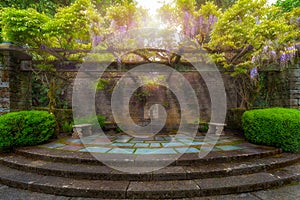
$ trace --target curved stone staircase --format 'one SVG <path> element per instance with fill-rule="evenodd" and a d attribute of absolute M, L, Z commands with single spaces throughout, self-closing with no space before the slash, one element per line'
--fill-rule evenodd
<path fill-rule="evenodd" d="M 95 159 L 88 153 L 60 151 L 34 147 L 16 149 L 15 152 L 10 154 L 0 154 L 0 182 L 9 186 L 39 192 L 58 195 L 78 197 L 89 197 L 126 199 L 145 198 L 155 199 L 172 198 L 184 198 L 238 193 L 254 191 L 279 186 L 300 180 L 300 155 L 284 153 L 277 149 L 268 147 L 262 147 L 258 149 L 245 151 L 229 151 L 221 153 L 210 152 L 207 157 L 200 159 L 197 154 L 185 154 L 179 159 L 171 165 L 163 169 L 151 173 L 141 174 L 129 174 L 111 169 Z M 130 162 L 129 158 L 126 162 Z"/>

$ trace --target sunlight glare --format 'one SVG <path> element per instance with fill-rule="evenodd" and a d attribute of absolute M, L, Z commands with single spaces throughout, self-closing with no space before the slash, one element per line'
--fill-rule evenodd
<path fill-rule="evenodd" d="M 157 9 L 158 9 L 165 3 L 170 3 L 174 0 L 135 0 L 138 4 L 140 6 L 148 10 L 150 15 L 153 16 L 157 15 L 156 14 Z"/>
<path fill-rule="evenodd" d="M 160 28 L 165 28 L 163 24 L 158 18 L 156 15 L 157 15 L 157 10 L 164 4 L 169 4 L 174 2 L 174 0 L 135 0 L 138 4 L 138 6 L 140 6 L 145 9 L 148 10 L 149 16 L 150 14 L 151 19 L 148 20 L 151 21 L 150 26 L 154 26 Z"/>

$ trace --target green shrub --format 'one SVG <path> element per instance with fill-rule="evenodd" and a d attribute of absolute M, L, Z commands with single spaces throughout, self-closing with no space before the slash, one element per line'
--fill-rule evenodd
<path fill-rule="evenodd" d="M 0 117 L 0 148 L 7 149 L 5 148 L 10 148 L 22 146 L 28 146 L 37 145 L 42 143 L 47 140 L 54 134 L 56 125 L 55 120 L 53 115 L 45 111 L 23 111 L 19 112 L 15 112 L 9 113 Z"/>
<path fill-rule="evenodd" d="M 245 137 L 251 142 L 256 144 L 260 144 L 272 146 L 283 149 L 284 151 L 291 152 L 296 152 L 300 151 L 300 111 L 295 109 L 277 108 L 271 108 L 267 109 L 263 109 L 247 111 L 243 114 L 242 121 Z"/>
<path fill-rule="evenodd" d="M 59 127 L 59 131 L 65 133 L 67 133 L 68 128 L 71 128 L 67 126 L 69 126 L 73 125 L 73 116 L 72 109 L 55 109 L 54 112 L 55 117 L 57 121 L 57 123 Z M 39 107 L 37 107 L 33 108 L 36 110 L 45 111 L 49 111 L 49 108 Z M 71 130 L 70 132 L 72 132 Z"/>

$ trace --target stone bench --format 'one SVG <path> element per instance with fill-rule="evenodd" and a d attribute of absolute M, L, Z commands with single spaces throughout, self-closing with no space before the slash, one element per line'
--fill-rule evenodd
<path fill-rule="evenodd" d="M 222 130 L 224 130 L 224 126 L 226 126 L 226 124 L 220 123 L 209 122 L 208 125 L 209 125 L 209 129 L 208 132 L 211 133 L 215 133 L 217 135 L 224 135 L 224 131 Z"/>
<path fill-rule="evenodd" d="M 73 131 L 72 138 L 78 138 L 86 136 L 88 136 L 92 135 L 92 124 L 79 124 L 77 125 L 73 125 Z"/>

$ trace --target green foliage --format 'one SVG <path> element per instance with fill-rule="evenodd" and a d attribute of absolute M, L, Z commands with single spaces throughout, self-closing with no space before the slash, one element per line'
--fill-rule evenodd
<path fill-rule="evenodd" d="M 176 0 L 176 5 L 179 12 L 193 12 L 195 10 L 196 2 L 195 0 Z"/>
<path fill-rule="evenodd" d="M 137 28 L 142 26 L 142 24 L 146 24 L 147 18 L 147 13 L 143 8 L 139 8 L 137 7 L 137 3 L 133 1 L 127 1 L 125 0 L 120 3 L 113 4 L 108 7 L 107 7 L 105 16 L 104 18 L 105 22 L 105 26 L 101 28 L 103 28 L 107 30 L 102 30 L 102 33 L 110 34 L 114 34 L 117 32 L 122 32 L 127 31 L 131 29 Z"/>
<path fill-rule="evenodd" d="M 40 47 L 40 45 L 44 45 L 48 47 L 55 47 L 67 49 L 86 48 L 90 48 L 90 42 L 91 34 L 98 34 L 98 27 L 100 26 L 101 20 L 96 10 L 90 0 L 76 0 L 74 3 L 67 7 L 59 8 L 54 17 L 48 17 L 45 13 L 40 13 L 34 9 L 30 8 L 25 10 L 13 8 L 4 8 L 1 15 L 2 35 L 5 40 L 11 41 L 19 45 L 27 45 L 31 47 Z"/>
<path fill-rule="evenodd" d="M 253 57 L 262 53 L 264 47 L 268 45 L 271 49 L 277 47 L 281 48 L 294 38 L 296 38 L 299 33 L 294 27 L 289 24 L 284 17 L 276 7 L 267 6 L 265 0 L 254 1 L 240 0 L 230 8 L 226 10 L 217 23 L 215 28 L 212 33 L 212 37 L 208 47 L 218 51 L 218 62 L 225 66 L 225 68 L 234 65 L 237 73 L 243 73 L 248 72 L 248 70 L 254 67 L 251 61 Z"/>
<path fill-rule="evenodd" d="M 134 1 L 132 0 L 93 0 L 94 5 L 95 4 L 97 9 L 100 14 L 104 16 L 106 14 L 107 8 L 113 5 L 125 3 L 131 3 Z"/>
<path fill-rule="evenodd" d="M 43 28 L 45 24 L 49 22 L 51 19 L 44 14 L 38 13 L 35 9 L 20 10 L 13 8 L 5 8 L 1 14 L 0 19 L 1 17 L 2 35 L 4 40 L 13 42 L 19 45 L 27 45 L 35 47 L 38 47 L 39 45 L 47 43 L 47 37 L 44 36 L 45 32 Z"/>
<path fill-rule="evenodd" d="M 286 20 L 290 22 L 290 24 L 295 26 L 298 30 L 299 32 L 300 26 L 300 7 L 296 7 L 298 8 L 295 8 L 290 12 L 285 13 Z M 297 39 L 299 42 L 300 40 L 299 35 Z"/>
<path fill-rule="evenodd" d="M 42 143 L 46 141 L 54 134 L 55 130 L 56 123 L 53 115 L 47 112 L 43 111 L 22 111 L 20 112 L 15 112 L 9 113 L 0 117 L 0 148 L 10 148 L 24 146 L 28 146 L 37 145 Z"/>
<path fill-rule="evenodd" d="M 278 148 L 282 148 L 284 151 L 291 152 L 296 152 L 300 151 L 300 111 L 295 109 L 277 108 L 270 108 L 268 109 L 252 110 L 244 112 L 242 119 L 242 123 L 246 138 L 251 142 L 258 144 L 273 146 Z"/>
<path fill-rule="evenodd" d="M 72 109 L 55 109 L 54 112 L 53 112 L 56 119 L 57 124 L 59 128 L 60 129 L 56 132 L 64 132 L 68 133 L 65 131 L 71 127 L 74 123 L 73 122 L 73 114 Z M 45 111 L 49 112 L 49 108 L 45 107 L 36 107 L 33 109 L 41 111 Z"/>
<path fill-rule="evenodd" d="M 35 9 L 39 12 L 42 13 L 40 12 L 46 13 L 50 15 L 54 15 L 54 12 L 55 14 L 57 8 L 63 6 L 67 6 L 71 3 L 75 1 L 73 0 L 1 0 L 0 3 L 0 7 L 12 7 L 18 9 L 26 9 L 31 8 Z"/>
<path fill-rule="evenodd" d="M 170 27 L 170 28 L 178 23 L 177 18 L 177 13 L 174 7 L 170 4 L 163 4 L 157 11 L 158 16 L 164 24 Z"/>
<path fill-rule="evenodd" d="M 239 93 L 242 99 L 241 107 L 246 108 L 251 107 L 255 99 L 255 95 L 259 94 L 261 86 L 258 78 L 249 77 L 250 71 L 254 68 L 259 68 L 267 64 L 269 64 L 268 59 L 273 62 L 278 62 L 280 55 L 278 57 L 279 52 L 284 50 L 287 45 L 295 42 L 299 36 L 299 31 L 285 16 L 279 8 L 267 5 L 265 0 L 250 1 L 246 0 L 239 0 L 231 7 L 224 12 L 219 19 L 212 32 L 210 41 L 206 47 L 212 52 L 212 56 L 217 63 L 232 72 L 231 74 L 241 81 L 237 81 Z M 265 55 L 271 51 L 274 52 L 276 58 L 271 59 Z"/>
<path fill-rule="evenodd" d="M 217 16 L 215 17 L 219 17 L 223 14 L 222 13 L 217 5 L 211 2 L 206 2 L 205 4 L 201 5 L 200 9 L 196 12 L 199 12 L 197 13 L 200 18 L 201 15 L 204 19 L 208 20 L 209 16 L 212 15 Z"/>
<path fill-rule="evenodd" d="M 275 3 L 275 7 L 276 6 L 280 7 L 283 11 L 287 12 L 291 11 L 295 8 L 300 7 L 300 0 L 279 0 Z"/>
<path fill-rule="evenodd" d="M 134 19 L 134 16 L 136 12 L 136 4 L 134 3 L 129 3 L 125 2 L 127 3 L 121 4 L 113 5 L 107 8 L 107 13 L 106 17 L 110 20 L 114 20 L 116 26 L 124 26 L 127 28 L 129 28 L 131 24 Z"/>
<path fill-rule="evenodd" d="M 213 0 L 213 1 L 218 7 L 223 9 L 224 10 L 228 9 L 229 8 L 237 2 L 239 0 L 221 0 L 223 1 L 217 0 Z"/>
<path fill-rule="evenodd" d="M 196 18 L 199 22 L 199 19 L 202 19 L 202 26 L 200 26 L 198 31 L 196 34 L 195 38 L 197 39 L 198 43 L 202 45 L 207 44 L 210 40 L 211 39 L 210 37 L 211 33 L 215 26 L 215 22 L 212 22 L 212 18 L 215 17 L 216 20 L 222 16 L 222 12 L 219 8 L 219 7 L 214 4 L 215 3 L 208 2 L 204 4 L 203 4 L 198 11 L 194 14 Z"/>
<path fill-rule="evenodd" d="M 104 126 L 104 123 L 106 119 L 106 117 L 104 116 L 98 115 L 97 118 L 97 120 L 101 128 L 105 127 Z"/>
<path fill-rule="evenodd" d="M 93 5 L 90 0 L 77 0 L 68 7 L 60 8 L 52 20 L 44 26 L 46 32 L 49 37 L 53 38 L 56 43 L 53 43 L 52 46 L 68 49 L 85 48 L 90 48 L 90 33 L 97 34 L 98 25 L 101 21 Z"/>
<path fill-rule="evenodd" d="M 49 84 L 45 84 L 42 79 L 45 78 L 46 74 L 42 74 L 32 76 L 32 102 L 33 106 L 38 107 L 47 107 L 49 104 Z M 68 85 L 68 82 L 67 82 L 63 80 L 57 79 L 55 80 L 56 86 L 54 93 L 55 91 L 55 96 L 56 108 L 63 108 L 65 109 L 70 107 L 69 103 L 67 99 L 67 95 L 66 93 Z"/>
<path fill-rule="evenodd" d="M 72 122 L 70 123 L 66 121 L 64 121 L 62 125 L 61 132 L 64 133 L 69 133 L 73 131 L 73 127 L 74 123 Z"/>
<path fill-rule="evenodd" d="M 96 90 L 105 90 L 110 82 L 111 81 L 106 79 L 100 78 L 97 83 Z"/>

